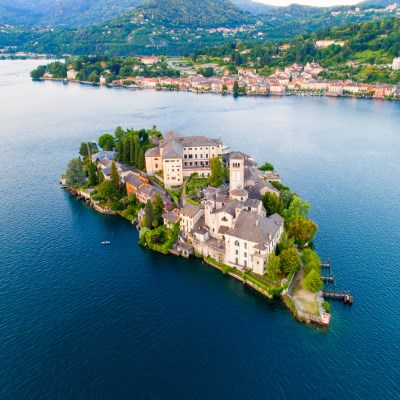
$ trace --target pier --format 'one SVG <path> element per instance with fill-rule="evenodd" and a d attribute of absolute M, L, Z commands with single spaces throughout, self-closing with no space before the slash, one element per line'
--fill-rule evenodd
<path fill-rule="evenodd" d="M 352 304 L 353 302 L 353 297 L 349 292 L 345 292 L 332 290 L 324 290 L 323 289 L 322 294 L 324 298 L 329 298 L 343 301 L 345 303 Z"/>
<path fill-rule="evenodd" d="M 331 283 L 335 283 L 335 280 L 333 275 L 332 274 L 325 276 L 321 276 L 321 280 L 325 282 Z"/>
<path fill-rule="evenodd" d="M 329 268 L 329 269 L 331 268 L 331 264 L 330 260 L 327 261 L 320 264 L 320 268 Z"/>

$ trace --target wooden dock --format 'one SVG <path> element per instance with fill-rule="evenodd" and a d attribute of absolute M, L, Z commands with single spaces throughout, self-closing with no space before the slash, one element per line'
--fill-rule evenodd
<path fill-rule="evenodd" d="M 320 268 L 331 268 L 331 262 L 329 261 L 325 261 L 327 262 L 324 262 L 320 264 Z"/>
<path fill-rule="evenodd" d="M 324 298 L 329 298 L 343 301 L 345 303 L 352 304 L 353 302 L 353 296 L 348 292 L 337 291 L 331 290 L 323 290 L 322 293 Z"/>
<path fill-rule="evenodd" d="M 334 277 L 331 273 L 331 275 L 323 276 L 321 276 L 321 280 L 325 282 L 332 283 L 336 282 L 335 281 Z"/>

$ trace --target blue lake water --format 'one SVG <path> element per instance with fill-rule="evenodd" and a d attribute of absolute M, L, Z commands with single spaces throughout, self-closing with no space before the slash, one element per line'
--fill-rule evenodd
<path fill-rule="evenodd" d="M 400 346 L 399 341 L 400 319 L 400 249 L 400 103 L 322 98 L 239 98 L 182 93 L 120 90 L 54 82 L 31 82 L 28 73 L 38 61 L 0 61 L 0 137 L 1 141 L 0 196 L 0 399 L 298 399 L 400 399 Z M 117 125 L 139 128 L 155 124 L 161 129 L 221 138 L 233 149 L 252 154 L 258 162 L 271 161 L 281 173 L 286 184 L 312 203 L 312 216 L 320 226 L 315 245 L 322 258 L 331 258 L 338 288 L 351 290 L 355 300 L 353 307 L 331 301 L 332 322 L 328 331 L 314 329 L 296 322 L 279 301 L 270 301 L 200 262 L 158 255 L 137 246 L 137 232 L 121 218 L 101 216 L 59 188 L 58 180 L 69 159 L 76 155 L 81 141 L 97 139 L 100 134 L 113 131 Z M 111 240 L 111 246 L 100 246 L 100 240 Z"/>

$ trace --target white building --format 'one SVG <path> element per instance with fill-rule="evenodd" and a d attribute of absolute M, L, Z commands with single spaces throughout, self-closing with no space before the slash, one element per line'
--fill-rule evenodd
<path fill-rule="evenodd" d="M 254 162 L 243 153 L 237 152 L 230 155 L 230 188 L 229 195 L 221 193 L 218 189 L 208 188 L 205 192 L 206 198 L 202 214 L 199 207 L 188 205 L 181 211 L 181 226 L 186 235 L 192 240 L 195 251 L 205 256 L 210 256 L 221 262 L 242 270 L 250 269 L 259 274 L 264 274 L 268 255 L 275 250 L 283 232 L 284 222 L 282 217 L 277 214 L 267 217 L 265 209 L 259 197 L 268 190 L 279 196 L 278 191 L 268 182 L 263 179 L 263 173 L 256 168 Z M 249 199 L 249 193 L 257 195 Z"/>
<path fill-rule="evenodd" d="M 394 58 L 393 61 L 392 66 L 393 70 L 400 70 L 400 57 L 396 57 L 398 58 Z"/>
<path fill-rule="evenodd" d="M 222 155 L 223 145 L 219 139 L 211 139 L 204 136 L 180 136 L 175 133 L 170 133 L 166 140 L 162 141 L 159 146 L 148 150 L 145 155 L 147 173 L 152 176 L 158 172 L 162 172 L 165 186 L 168 188 L 182 185 L 185 178 L 190 176 L 194 173 L 198 173 L 200 177 L 208 177 L 211 173 L 210 159 Z"/>

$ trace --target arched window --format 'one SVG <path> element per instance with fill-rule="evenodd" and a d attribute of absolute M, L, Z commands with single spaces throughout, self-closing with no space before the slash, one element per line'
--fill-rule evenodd
<path fill-rule="evenodd" d="M 233 243 L 235 243 L 235 246 L 239 246 L 239 241 L 237 240 Z"/>

